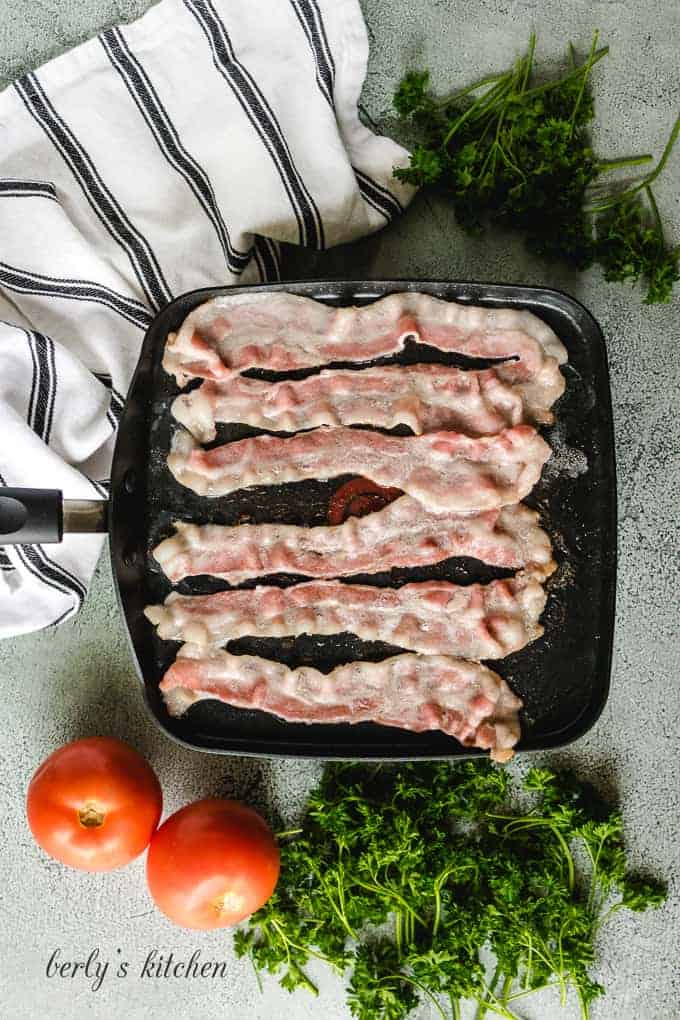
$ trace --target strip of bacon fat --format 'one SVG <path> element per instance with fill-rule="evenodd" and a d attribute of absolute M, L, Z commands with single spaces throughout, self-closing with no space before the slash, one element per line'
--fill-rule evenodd
<path fill-rule="evenodd" d="M 414 292 L 392 294 L 365 306 L 336 308 L 292 293 L 259 291 L 219 296 L 193 310 L 176 333 L 169 334 L 162 364 L 181 386 L 194 377 L 219 380 L 251 368 L 288 371 L 338 362 L 364 362 L 400 351 L 409 338 L 443 350 L 481 358 L 516 359 L 501 367 L 502 377 L 511 382 L 534 382 L 542 388 L 545 374 L 553 378 L 566 358 L 565 348 L 548 325 L 527 310 L 475 307 Z"/>
<path fill-rule="evenodd" d="M 337 477 L 342 474 L 361 475 L 381 485 L 400 488 L 428 508 L 439 511 L 469 512 L 491 509 L 524 499 L 539 479 L 543 465 L 550 456 L 550 448 L 532 426 L 520 425 L 490 437 L 473 438 L 454 432 L 439 432 L 421 436 L 399 437 L 345 427 L 316 429 L 286 438 L 262 435 L 233 442 L 204 451 L 184 429 L 175 432 L 167 465 L 178 482 L 203 496 L 218 497 L 245 487 Z"/>
<path fill-rule="evenodd" d="M 544 632 L 538 621 L 547 600 L 539 580 L 523 572 L 508 580 L 462 586 L 443 581 L 416 582 L 393 588 L 346 584 L 339 581 L 313 581 L 286 587 L 260 586 L 250 590 L 231 590 L 203 596 L 184 596 L 173 591 L 162 605 L 148 606 L 144 611 L 162 639 L 177 640 L 214 648 L 240 637 L 285 637 L 303 634 L 324 635 L 351 632 L 368 641 L 381 641 L 424 654 L 444 654 L 471 659 L 497 659 L 518 650 Z"/>
<path fill-rule="evenodd" d="M 551 423 L 554 417 L 549 409 L 564 390 L 564 378 L 559 372 L 538 392 L 537 384 L 510 383 L 504 380 L 498 368 L 470 371 L 437 364 L 396 365 L 368 368 L 362 371 L 328 370 L 302 380 L 289 380 L 275 383 L 236 375 L 223 380 L 205 380 L 200 387 L 177 397 L 172 406 L 172 414 L 202 443 L 215 439 L 217 422 L 236 422 L 267 430 L 294 432 L 314 427 L 362 424 L 388 428 L 407 424 L 416 435 L 447 429 L 473 436 L 491 435 L 524 422 Z"/>
<path fill-rule="evenodd" d="M 281 524 L 199 525 L 175 521 L 175 534 L 158 544 L 152 553 L 171 581 L 177 582 L 186 577 L 210 574 L 235 585 L 250 579 L 277 573 L 300 574 L 319 579 L 434 564 L 452 556 L 470 556 L 495 566 L 510 568 L 529 567 L 533 575 L 547 578 L 555 569 L 549 537 L 539 525 L 537 513 L 521 504 L 475 514 L 430 513 L 413 498 L 404 495 L 381 510 L 360 518 L 350 517 L 340 525 L 311 527 Z"/>
<path fill-rule="evenodd" d="M 310 667 L 291 669 L 282 664 L 253 656 L 235 656 L 221 650 L 206 651 L 198 646 L 184 645 L 160 685 L 169 713 L 178 717 L 199 699 L 215 698 L 239 708 L 263 710 L 292 723 L 356 723 L 370 721 L 416 732 L 439 730 L 458 739 L 463 745 L 489 749 L 495 761 L 508 761 L 520 736 L 519 710 L 523 705 L 500 676 L 481 664 L 443 656 L 423 656 L 404 654 L 379 662 L 354 662 L 324 674 Z"/>

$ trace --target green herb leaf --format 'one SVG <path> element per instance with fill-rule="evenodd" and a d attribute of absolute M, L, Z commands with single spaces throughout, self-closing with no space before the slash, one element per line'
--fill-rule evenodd
<path fill-rule="evenodd" d="M 284 989 L 317 991 L 305 968 L 317 958 L 348 978 L 348 1003 L 356 1020 L 404 1020 L 421 1001 L 428 1000 L 444 1019 L 459 1020 L 461 999 L 476 1001 L 480 1018 L 489 1012 L 514 1020 L 513 1000 L 549 985 L 565 996 L 569 987 L 576 989 L 586 1019 L 590 1002 L 605 991 L 589 973 L 595 958 L 595 935 L 613 912 L 623 909 L 639 911 L 662 904 L 665 894 L 662 885 L 626 872 L 621 815 L 590 786 L 569 773 L 530 768 L 522 786 L 532 797 L 532 806 L 523 814 L 509 808 L 513 799 L 509 774 L 484 759 L 390 767 L 329 764 L 317 789 L 311 793 L 302 827 L 281 847 L 281 880 L 272 898 L 234 936 L 237 955 L 249 954 L 258 969 L 277 974 Z M 580 845 L 591 867 L 577 877 L 572 852 Z M 489 978 L 483 960 L 490 950 L 497 964 L 493 978 Z"/>
<path fill-rule="evenodd" d="M 624 190 L 610 183 L 613 169 L 640 165 L 651 157 L 630 157 L 606 162 L 594 157 L 587 128 L 595 113 L 589 78 L 593 67 L 608 51 L 598 47 L 596 32 L 586 62 L 577 66 L 571 46 L 571 67 L 562 75 L 533 86 L 535 40 L 532 35 L 527 53 L 508 71 L 476 82 L 447 99 L 437 100 L 429 90 L 429 72 L 412 71 L 404 77 L 393 98 L 397 112 L 415 131 L 409 168 L 395 168 L 395 177 L 414 185 L 435 187 L 451 199 L 458 223 L 470 233 L 479 234 L 488 223 L 520 230 L 530 250 L 544 258 L 561 261 L 581 271 L 599 262 L 607 280 L 646 284 L 645 303 L 669 302 L 674 285 L 680 278 L 680 249 L 667 246 L 651 185 L 665 167 L 680 131 L 679 116 L 657 167 Z M 596 193 L 598 202 L 591 207 L 591 195 Z"/>

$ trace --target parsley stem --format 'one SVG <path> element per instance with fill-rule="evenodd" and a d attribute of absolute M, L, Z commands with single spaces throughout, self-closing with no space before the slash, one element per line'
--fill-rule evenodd
<path fill-rule="evenodd" d="M 526 56 L 524 59 L 524 73 L 520 89 L 520 93 L 524 93 L 528 84 L 532 68 L 536 42 L 536 36 L 533 31 L 530 36 L 528 51 Z"/>
<path fill-rule="evenodd" d="M 526 997 L 542 990 L 555 987 L 560 987 L 561 982 L 556 981 L 554 982 L 546 982 L 545 984 L 529 988 L 519 992 L 514 993 L 508 996 L 507 1001 L 509 1003 L 521 998 Z"/>
<path fill-rule="evenodd" d="M 351 927 L 348 922 L 345 914 L 335 902 L 325 882 L 321 879 L 321 885 L 325 888 L 329 905 L 340 921 L 342 925 L 352 939 L 356 939 L 357 936 L 355 931 Z"/>
<path fill-rule="evenodd" d="M 433 993 L 426 986 L 416 979 L 402 973 L 387 974 L 381 979 L 381 983 L 390 980 L 397 980 L 412 984 L 426 994 L 433 1004 L 443 1020 L 447 1020 L 446 1015 Z"/>
<path fill-rule="evenodd" d="M 599 161 L 596 165 L 598 174 L 605 173 L 621 168 L 642 165 L 653 160 L 653 155 L 648 153 L 636 156 L 625 157 Z"/>
<path fill-rule="evenodd" d="M 303 947 L 289 939 L 277 921 L 273 920 L 271 925 L 275 927 L 286 946 L 292 948 L 316 958 L 333 966 L 333 962 L 326 956 L 308 947 Z M 301 975 L 305 976 L 298 966 Z M 316 986 L 313 986 L 317 992 Z M 289 958 L 289 963 L 291 962 Z"/>
<path fill-rule="evenodd" d="M 550 829 L 560 844 L 567 866 L 569 891 L 573 891 L 575 880 L 575 868 L 572 854 L 567 843 L 562 834 L 550 819 L 526 815 L 515 819 L 511 816 L 492 814 L 490 812 L 489 817 L 507 821 L 505 828 L 507 832 L 519 831 L 536 827 L 546 827 Z"/>
<path fill-rule="evenodd" d="M 598 50 L 589 61 L 584 64 L 579 66 L 559 79 L 536 86 L 525 93 L 523 98 L 531 97 L 542 94 L 555 88 L 560 87 L 568 82 L 576 79 L 583 74 L 586 69 L 591 70 L 593 65 L 609 53 L 609 47 L 605 46 Z"/>
<path fill-rule="evenodd" d="M 573 134 L 573 130 L 575 125 L 575 119 L 582 100 L 593 64 L 599 33 L 595 30 L 589 53 L 580 85 L 576 100 L 570 119 L 570 135 Z"/>
<path fill-rule="evenodd" d="M 479 1007 L 482 1011 L 478 1011 L 476 1015 L 476 1020 L 480 1020 L 489 1011 L 506 1018 L 506 1020 L 518 1020 L 517 1016 L 503 1005 L 496 997 L 490 989 L 487 989 L 488 994 L 490 995 L 491 1001 L 476 997 Z"/>
<path fill-rule="evenodd" d="M 478 1000 L 478 1006 L 475 1018 L 475 1020 L 482 1020 L 488 1011 L 489 1005 L 488 1003 L 482 1000 Z M 497 983 L 500 972 L 500 965 L 497 965 L 494 971 L 488 986 L 488 990 L 489 994 L 493 995 L 493 990 Z"/>
<path fill-rule="evenodd" d="M 580 988 L 577 989 L 578 996 L 581 1012 L 581 1016 L 582 1020 L 590 1020 L 590 1014 L 589 1007 L 587 1002 L 584 998 L 582 992 Z"/>
<path fill-rule="evenodd" d="M 260 994 L 264 993 L 263 992 L 263 986 L 261 978 L 251 952 L 248 952 L 248 958 L 250 962 L 253 969 Z"/>
<path fill-rule="evenodd" d="M 437 107 L 444 108 L 453 104 L 475 91 L 488 85 L 492 85 L 506 78 L 507 72 L 500 73 L 502 74 L 489 75 L 454 93 L 444 100 L 437 102 Z"/>
<path fill-rule="evenodd" d="M 461 1013 L 460 1000 L 454 997 L 450 992 L 449 997 L 452 1013 L 452 1020 L 461 1020 Z"/>
<path fill-rule="evenodd" d="M 415 920 L 424 926 L 425 922 L 421 916 L 415 911 L 401 895 L 389 886 L 372 885 L 357 879 L 356 884 L 368 891 L 380 893 L 378 894 L 393 898 L 403 907 L 407 914 L 412 914 Z M 351 937 L 355 937 L 354 932 Z"/>
<path fill-rule="evenodd" d="M 302 952 L 317 956 L 318 954 L 309 949 L 305 949 L 293 943 L 287 936 L 285 932 L 278 922 L 274 919 L 271 923 L 279 935 L 283 942 L 284 948 L 286 955 L 288 968 L 297 974 L 302 984 L 310 990 L 313 994 L 318 995 L 318 987 L 307 976 L 298 964 L 292 960 L 290 953 L 290 947 L 295 948 Z M 326 959 L 322 956 L 321 959 Z"/>
<path fill-rule="evenodd" d="M 441 892 L 443 885 L 446 880 L 453 872 L 457 870 L 457 866 L 454 865 L 441 872 L 437 877 L 434 884 L 435 908 L 434 918 L 432 928 L 432 939 L 434 939 L 438 932 L 441 920 Z"/>
<path fill-rule="evenodd" d="M 592 206 L 588 207 L 587 211 L 591 213 L 603 212 L 610 208 L 631 198 L 639 192 L 650 186 L 658 177 L 664 168 L 669 158 L 680 133 L 680 113 L 675 122 L 663 152 L 655 168 L 634 186 L 616 195 L 612 196 L 607 200 Z"/>
<path fill-rule="evenodd" d="M 506 74 L 497 85 L 466 109 L 454 122 L 445 136 L 441 144 L 442 149 L 447 148 L 452 138 L 467 121 L 472 118 L 478 119 L 481 113 L 485 113 L 505 94 L 510 91 L 515 74 Z"/>
<path fill-rule="evenodd" d="M 655 169 L 646 177 L 642 186 L 651 184 L 662 172 L 670 156 L 676 141 L 680 132 L 680 114 L 678 114 L 670 135 L 667 142 L 660 159 Z"/>
<path fill-rule="evenodd" d="M 504 1006 L 507 1005 L 508 998 L 510 991 L 512 985 L 513 979 L 512 975 L 506 975 L 501 992 L 501 1001 Z"/>
<path fill-rule="evenodd" d="M 659 237 L 662 244 L 665 245 L 663 226 L 659 211 L 653 192 L 649 184 L 646 184 L 644 189 L 650 204 L 654 216 Z"/>

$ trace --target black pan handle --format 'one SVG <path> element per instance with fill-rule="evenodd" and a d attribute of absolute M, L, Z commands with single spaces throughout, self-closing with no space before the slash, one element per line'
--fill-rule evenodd
<path fill-rule="evenodd" d="M 55 544 L 61 542 L 64 532 L 83 533 L 106 532 L 108 502 L 89 500 L 64 500 L 61 490 L 0 487 L 0 545 L 27 544 Z"/>

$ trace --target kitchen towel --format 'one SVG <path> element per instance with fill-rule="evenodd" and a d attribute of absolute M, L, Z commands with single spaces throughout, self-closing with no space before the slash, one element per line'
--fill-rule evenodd
<path fill-rule="evenodd" d="M 367 33 L 357 0 L 163 0 L 135 23 L 108 31 L 23 78 L 0 94 L 0 485 L 59 488 L 68 499 L 105 497 L 117 422 L 145 330 L 156 312 L 177 293 L 205 286 L 279 279 L 279 242 L 291 242 L 319 250 L 377 230 L 400 213 L 413 192 L 392 178 L 392 167 L 407 162 L 406 152 L 387 138 L 375 136 L 358 120 L 357 105 L 368 59 Z M 68 620 L 80 608 L 102 547 L 101 537 L 74 535 L 60 545 L 0 547 L 0 638 Z"/>

